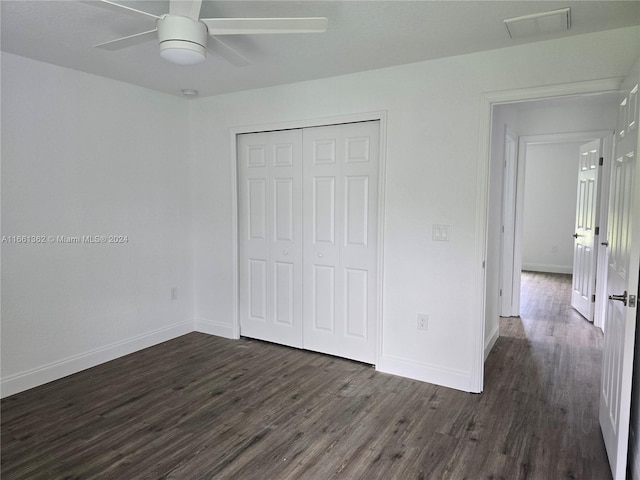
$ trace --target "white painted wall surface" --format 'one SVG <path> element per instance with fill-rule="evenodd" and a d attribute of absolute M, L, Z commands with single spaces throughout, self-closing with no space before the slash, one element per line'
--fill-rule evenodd
<path fill-rule="evenodd" d="M 530 163 L 528 157 L 526 168 L 525 203 L 523 241 L 523 268 L 536 271 L 549 271 L 561 273 L 571 273 L 573 262 L 573 239 L 565 237 L 574 233 L 576 184 L 577 180 L 577 154 L 573 155 L 568 149 L 574 147 L 555 145 L 539 146 L 531 147 L 534 155 L 543 155 L 547 157 L 540 162 Z M 515 112 L 518 131 L 522 135 L 537 135 L 591 131 L 611 131 L 615 130 L 617 111 L 617 94 L 613 93 L 552 99 L 501 107 Z M 548 189 L 543 169 L 550 168 L 557 163 L 548 156 L 557 157 L 558 175 L 548 179 Z M 551 210 L 537 207 L 534 199 L 541 195 L 547 198 L 541 202 L 559 206 Z M 563 155 L 575 157 L 575 166 L 559 160 Z M 571 177 L 570 169 L 575 167 L 575 178 Z M 552 253 L 553 244 L 557 246 L 558 252 Z M 564 181 L 568 182 L 566 190 L 561 187 Z M 543 226 L 547 225 L 553 229 L 546 231 Z"/>
<path fill-rule="evenodd" d="M 8 395 L 193 330 L 193 294 L 190 180 L 187 126 L 187 101 L 130 85 L 3 53 L 2 65 L 2 235 L 66 235 L 127 235 L 127 244 L 2 244 L 2 394 Z M 178 287 L 178 300 L 171 301 L 171 287 Z"/>
<path fill-rule="evenodd" d="M 568 133 L 588 131 L 614 130 L 616 126 L 618 98 L 615 92 L 594 95 L 578 96 L 549 99 L 504 106 L 500 108 L 515 109 L 517 117 L 517 127 L 520 135 L 537 135 L 557 133 Z"/>
<path fill-rule="evenodd" d="M 470 389 L 476 340 L 471 333 L 482 317 L 475 304 L 476 242 L 483 242 L 475 228 L 480 93 L 611 77 L 624 76 L 638 55 L 640 29 L 632 28 L 592 34 L 350 75 L 214 97 L 191 103 L 193 163 L 196 309 L 197 324 L 206 325 L 219 334 L 231 335 L 233 318 L 233 234 L 230 133 L 232 127 L 295 121 L 381 110 L 388 111 L 385 223 L 384 231 L 383 344 L 378 369 L 465 390 Z M 431 242 L 432 224 L 451 225 L 450 242 Z M 430 314 L 429 331 L 416 330 L 416 312 Z"/>
<path fill-rule="evenodd" d="M 573 252 L 576 209 L 576 193 L 579 164 L 579 150 L 581 142 L 571 143 L 541 144 L 528 145 L 526 152 L 526 164 L 523 217 L 522 264 L 523 270 L 572 274 Z"/>

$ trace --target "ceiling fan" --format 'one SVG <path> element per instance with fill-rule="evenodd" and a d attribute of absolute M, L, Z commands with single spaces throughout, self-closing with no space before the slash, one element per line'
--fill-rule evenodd
<path fill-rule="evenodd" d="M 312 33 L 326 32 L 328 21 L 326 17 L 287 18 L 199 18 L 202 0 L 170 0 L 169 13 L 160 16 L 107 0 L 84 2 L 114 11 L 133 15 L 138 17 L 145 16 L 156 20 L 156 28 L 95 45 L 94 47 L 110 50 L 115 50 L 135 45 L 155 38 L 159 40 L 161 57 L 173 63 L 184 65 L 191 65 L 205 61 L 205 49 L 219 54 L 235 65 L 248 65 L 250 61 L 216 37 L 222 35 L 253 34 Z"/>

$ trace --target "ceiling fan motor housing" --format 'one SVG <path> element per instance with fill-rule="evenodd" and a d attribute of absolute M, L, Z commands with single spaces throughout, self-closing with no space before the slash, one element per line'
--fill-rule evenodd
<path fill-rule="evenodd" d="M 157 25 L 161 56 L 172 62 L 188 64 L 193 63 L 197 63 L 204 60 L 208 33 L 206 25 L 198 21 L 191 18 L 168 14 L 158 20 Z M 181 61 L 172 54 L 177 51 L 181 52 L 181 57 L 186 61 Z M 193 52 L 193 56 L 184 56 L 185 53 L 190 53 Z"/>

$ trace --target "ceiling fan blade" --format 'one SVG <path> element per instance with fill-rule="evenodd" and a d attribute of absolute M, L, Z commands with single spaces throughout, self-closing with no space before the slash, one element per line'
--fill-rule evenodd
<path fill-rule="evenodd" d="M 138 17 L 142 15 L 156 19 L 156 20 L 161 18 L 160 16 L 139 10 L 123 5 L 107 0 L 86 0 L 81 3 L 90 4 L 88 5 L 97 6 L 118 13 L 124 13 L 132 15 Z"/>
<path fill-rule="evenodd" d="M 202 0 L 170 0 L 170 14 L 175 15 L 192 18 L 193 19 L 198 20 L 200 13 L 201 8 Z"/>
<path fill-rule="evenodd" d="M 153 39 L 157 39 L 157 28 L 125 37 L 94 45 L 95 47 L 107 50 L 116 50 L 139 44 Z"/>
<path fill-rule="evenodd" d="M 207 50 L 222 57 L 230 63 L 235 66 L 241 67 L 250 65 L 250 61 L 234 49 L 222 41 L 212 36 L 211 36 L 207 46 Z"/>
<path fill-rule="evenodd" d="M 200 19 L 208 28 L 210 35 L 258 34 L 304 33 L 320 33 L 326 31 L 328 23 L 327 17 L 309 17 L 307 18 L 220 18 Z"/>

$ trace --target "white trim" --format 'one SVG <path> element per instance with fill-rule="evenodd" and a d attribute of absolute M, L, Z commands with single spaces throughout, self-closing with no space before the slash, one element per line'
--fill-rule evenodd
<path fill-rule="evenodd" d="M 472 367 L 472 391 L 479 392 L 483 391 L 484 371 L 485 317 L 485 305 L 487 295 L 497 295 L 497 292 L 486 292 L 486 271 L 484 263 L 486 259 L 488 227 L 488 205 L 492 107 L 494 105 L 570 95 L 617 91 L 622 82 L 622 78 L 610 78 L 606 79 L 506 91 L 490 92 L 481 95 L 479 111 L 479 155 L 477 165 L 477 188 L 475 252 L 474 298 L 472 299 L 477 321 L 473 321 L 473 330 L 472 334 L 474 339 L 473 354 L 474 361 Z"/>
<path fill-rule="evenodd" d="M 234 151 L 235 149 L 235 139 L 236 135 L 248 133 L 257 133 L 282 130 L 308 128 L 371 121 L 386 121 L 387 111 L 375 111 L 362 113 L 337 116 L 324 117 L 313 119 L 304 119 L 289 121 L 252 125 L 230 127 L 231 138 Z M 236 157 L 232 157 L 234 166 L 236 163 Z"/>
<path fill-rule="evenodd" d="M 107 345 L 82 353 L 3 378 L 0 384 L 3 398 L 44 384 L 121 357 L 192 332 L 194 325 L 193 321 L 184 321 Z"/>
<path fill-rule="evenodd" d="M 239 311 L 239 258 L 238 231 L 239 227 L 238 218 L 237 152 L 237 135 L 241 133 L 248 133 L 238 129 L 230 128 L 230 135 L 231 175 L 231 199 L 232 253 L 232 307 L 231 338 L 236 339 L 240 339 Z"/>
<path fill-rule="evenodd" d="M 377 280 L 378 284 L 377 295 L 377 304 L 376 320 L 377 324 L 376 339 L 376 366 L 382 357 L 383 353 L 383 342 L 384 282 L 384 244 L 385 216 L 386 204 L 385 199 L 386 171 L 386 150 L 387 128 L 387 111 L 378 112 L 379 130 L 379 150 L 378 179 L 378 206 L 377 210 L 378 218 L 377 245 L 378 250 L 377 261 Z"/>
<path fill-rule="evenodd" d="M 231 327 L 232 334 L 229 338 L 240 339 L 239 296 L 239 267 L 238 226 L 237 146 L 236 141 L 237 135 L 249 133 L 256 133 L 281 130 L 319 127 L 331 125 L 354 123 L 368 121 L 378 121 L 380 129 L 379 154 L 379 162 L 378 205 L 377 258 L 378 262 L 377 269 L 378 310 L 376 314 L 377 335 L 376 342 L 376 366 L 382 355 L 383 291 L 384 267 L 384 227 L 386 168 L 386 150 L 387 110 L 354 114 L 265 124 L 230 127 L 230 153 L 231 173 L 232 237 L 233 317 Z"/>
<path fill-rule="evenodd" d="M 491 136 L 492 104 L 488 95 L 481 95 L 479 113 L 479 156 L 477 164 L 477 185 L 475 225 L 475 243 L 474 266 L 475 270 L 473 290 L 475 296 L 471 300 L 473 304 L 473 311 L 478 313 L 477 321 L 472 321 L 472 337 L 473 341 L 472 352 L 471 390 L 475 393 L 481 393 L 484 385 L 484 353 L 486 310 L 486 264 L 488 241 L 488 230 L 489 178 Z"/>
<path fill-rule="evenodd" d="M 563 133 L 539 134 L 535 135 L 526 135 L 520 136 L 520 139 L 524 141 L 526 145 L 541 144 L 571 143 L 584 141 L 585 142 L 598 139 L 604 139 L 612 134 L 612 130 L 586 130 L 588 131 L 583 131 Z"/>
<path fill-rule="evenodd" d="M 499 337 L 499 321 L 493 330 L 489 335 L 489 337 L 485 340 L 484 355 L 485 362 Z"/>
<path fill-rule="evenodd" d="M 603 166 L 598 177 L 599 187 L 599 195 L 602 200 L 599 204 L 599 216 L 597 225 L 599 226 L 598 244 L 596 253 L 597 257 L 597 269 L 596 286 L 594 291 L 596 298 L 593 321 L 595 326 L 599 328 L 604 332 L 605 326 L 606 311 L 608 303 L 607 294 L 608 258 L 607 245 L 602 245 L 602 242 L 606 241 L 608 237 L 608 227 L 609 199 L 611 168 L 615 152 L 614 138 L 615 132 L 610 132 L 608 136 L 603 139 L 602 146 Z"/>
<path fill-rule="evenodd" d="M 488 104 L 489 108 L 493 105 L 513 103 L 535 100 L 548 99 L 565 96 L 618 91 L 624 79 L 620 77 L 604 79 L 536 87 L 506 91 L 488 92 L 482 95 L 482 105 Z M 490 129 L 490 125 L 486 126 Z"/>
<path fill-rule="evenodd" d="M 411 360 L 386 354 L 380 357 L 376 370 L 385 373 L 392 374 L 438 385 L 468 392 L 471 391 L 471 377 L 470 372 L 461 370 L 453 369 L 425 363 L 418 362 Z"/>
<path fill-rule="evenodd" d="M 547 273 L 572 274 L 574 268 L 570 265 L 559 265 L 541 264 L 537 264 L 533 263 L 531 264 L 522 264 L 522 271 L 529 271 Z"/>
<path fill-rule="evenodd" d="M 232 325 L 216 321 L 200 318 L 195 319 L 195 326 L 194 331 L 211 335 L 232 339 L 238 339 Z"/>
<path fill-rule="evenodd" d="M 499 254 L 500 276 L 499 287 L 502 291 L 499 303 L 499 312 L 501 316 L 517 316 L 518 312 L 513 303 L 514 297 L 513 292 L 514 288 L 513 271 L 514 254 L 515 210 L 516 201 L 515 197 L 517 192 L 516 183 L 516 176 L 518 152 L 518 135 L 505 125 L 503 152 L 504 165 L 502 183 L 502 213 L 501 218 L 502 226 L 500 250 Z M 506 148 L 509 142 L 513 142 L 514 148 L 512 155 L 507 156 Z"/>

